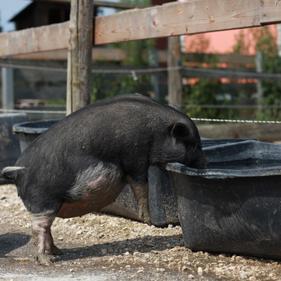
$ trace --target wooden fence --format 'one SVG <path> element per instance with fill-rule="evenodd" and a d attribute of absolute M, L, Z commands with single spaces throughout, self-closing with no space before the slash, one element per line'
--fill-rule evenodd
<path fill-rule="evenodd" d="M 93 40 L 96 45 L 151 38 L 155 38 L 187 34 L 193 34 L 205 32 L 261 26 L 267 24 L 277 23 L 281 22 L 281 1 L 271 0 L 191 0 L 185 3 L 175 2 L 153 7 L 123 11 L 109 16 L 100 16 L 95 19 L 95 29 Z M 69 37 L 69 22 L 57 24 L 7 33 L 0 34 L 0 56 L 3 57 L 29 53 L 64 49 L 68 49 Z"/>
<path fill-rule="evenodd" d="M 93 30 L 93 34 L 90 37 L 93 44 L 98 45 L 118 42 L 143 39 L 165 37 L 187 34 L 193 34 L 214 31 L 252 27 L 281 22 L 281 1 L 273 0 L 188 0 L 185 2 L 173 2 L 159 6 L 137 9 L 132 9 L 116 13 L 112 15 L 96 17 L 93 21 L 93 27 L 87 30 Z M 71 18 L 71 22 L 57 24 L 7 33 L 0 34 L 0 57 L 2 58 L 56 50 L 64 50 L 69 49 L 71 23 L 75 23 L 74 30 L 79 25 L 79 21 L 74 21 L 75 17 L 81 13 L 85 13 L 85 9 L 92 0 L 71 0 L 72 8 L 76 5 L 79 12 Z M 86 49 L 88 43 L 84 42 L 76 46 L 80 51 Z M 82 52 L 71 52 L 75 55 L 79 57 Z M 69 70 L 73 66 L 70 59 L 69 56 Z M 85 27 L 80 25 L 77 34 Z M 171 60 L 172 66 L 176 64 L 175 60 Z M 68 78 L 73 80 L 71 83 L 77 83 L 76 79 Z M 78 35 L 72 41 L 79 40 Z M 88 56 L 93 55 L 89 52 Z"/>

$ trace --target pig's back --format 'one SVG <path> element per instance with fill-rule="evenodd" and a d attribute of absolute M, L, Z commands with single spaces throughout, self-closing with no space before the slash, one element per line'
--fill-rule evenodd
<path fill-rule="evenodd" d="M 119 150 L 130 141 L 136 144 L 137 141 L 143 142 L 147 142 L 157 127 L 157 132 L 161 131 L 160 126 L 164 128 L 175 120 L 179 118 L 176 112 L 167 107 L 163 107 L 157 103 L 145 97 L 131 95 L 119 97 L 109 101 L 106 100 L 93 105 L 88 106 L 72 114 L 56 124 L 46 132 L 37 138 L 34 142 L 23 154 L 20 161 L 42 157 L 41 160 L 52 160 L 57 161 L 76 154 L 82 155 L 91 154 L 112 154 L 115 150 Z"/>
<path fill-rule="evenodd" d="M 122 161 L 138 160 L 144 162 L 148 162 L 149 146 L 153 138 L 153 133 L 158 126 L 157 132 L 161 134 L 161 128 L 167 128 L 168 123 L 179 117 L 177 112 L 167 107 L 164 107 L 146 97 L 130 95 L 100 102 L 86 107 L 72 114 L 56 124 L 45 133 L 38 137 L 25 151 L 17 162 L 16 166 L 24 166 L 28 171 L 28 178 L 23 182 L 28 185 L 29 178 L 36 179 L 44 185 L 53 185 L 68 186 L 72 184 L 78 171 L 86 168 L 90 165 L 99 161 L 107 161 L 122 166 Z"/>

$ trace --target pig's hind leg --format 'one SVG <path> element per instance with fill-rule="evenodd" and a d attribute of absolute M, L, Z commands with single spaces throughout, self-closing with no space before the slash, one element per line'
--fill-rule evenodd
<path fill-rule="evenodd" d="M 54 199 L 46 191 L 39 188 L 35 189 L 31 188 L 27 190 L 33 192 L 20 193 L 21 198 L 25 206 L 31 215 L 32 221 L 31 225 L 32 231 L 32 242 L 34 250 L 33 254 L 36 260 L 39 264 L 46 265 L 50 265 L 52 262 L 54 257 L 53 256 L 61 253 L 59 249 L 55 246 L 51 232 L 51 226 L 62 203 L 60 200 Z"/>
<path fill-rule="evenodd" d="M 53 238 L 51 232 L 51 226 L 55 218 L 55 214 L 45 212 L 41 214 L 32 214 L 32 234 L 34 243 L 37 248 L 37 252 L 35 256 L 39 264 L 46 265 L 50 265 L 53 260 L 53 256 L 56 255 L 61 254 L 61 252 L 54 244 Z"/>
<path fill-rule="evenodd" d="M 130 185 L 134 195 L 136 201 L 138 206 L 138 215 L 139 219 L 148 224 L 152 223 L 151 222 L 149 209 L 148 198 L 148 183 L 146 182 L 139 182 L 134 180 L 130 177 L 128 177 L 128 181 Z"/>

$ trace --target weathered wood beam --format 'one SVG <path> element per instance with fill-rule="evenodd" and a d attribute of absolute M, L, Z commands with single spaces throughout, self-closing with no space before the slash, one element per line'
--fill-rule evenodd
<path fill-rule="evenodd" d="M 124 50 L 116 48 L 93 48 L 92 51 L 92 61 L 114 61 L 119 62 L 125 60 L 127 56 Z M 42 52 L 40 52 L 24 54 L 13 56 L 13 58 L 24 60 L 39 60 L 46 61 L 44 60 L 62 61 L 67 59 L 67 51 L 66 49 L 64 50 L 57 50 Z"/>
<path fill-rule="evenodd" d="M 67 115 L 89 104 L 90 100 L 90 88 L 91 66 L 92 47 L 93 19 L 93 0 L 71 0 L 71 11 L 69 29 L 70 35 L 68 53 L 67 82 Z"/>
<path fill-rule="evenodd" d="M 107 1 L 93 0 L 94 4 L 94 6 L 99 7 L 113 8 L 118 9 L 130 9 L 138 7 L 143 8 L 144 6 L 142 5 L 126 3 L 115 2 Z M 48 0 L 52 2 L 66 3 L 72 1 L 70 0 Z M 40 0 L 34 0 L 37 1 L 42 1 Z"/>
<path fill-rule="evenodd" d="M 95 21 L 95 33 L 94 40 L 96 45 L 133 40 L 164 37 L 173 35 L 192 34 L 215 31 L 260 26 L 265 24 L 281 22 L 281 1 L 271 0 L 191 0 L 188 2 L 175 2 L 157 6 L 141 9 L 134 9 L 117 13 L 113 15 L 97 17 Z M 30 29 L 14 32 L 0 34 L 0 57 L 43 51 L 62 49 L 67 49 L 69 37 L 68 26 L 68 22 L 64 23 Z"/>
<path fill-rule="evenodd" d="M 182 105 L 182 82 L 181 69 L 179 68 L 181 64 L 181 53 L 180 40 L 179 36 L 173 36 L 175 37 L 170 37 L 168 40 L 168 101 L 169 105 L 170 105 L 176 108 L 181 109 Z"/>
<path fill-rule="evenodd" d="M 260 14 L 261 18 L 260 20 L 261 24 L 268 24 L 273 23 L 280 22 L 281 0 L 260 0 L 261 4 L 261 12 Z"/>
<path fill-rule="evenodd" d="M 24 30 L 12 32 L 4 33 L 0 33 L 0 57 L 6 57 L 19 54 L 24 54 L 36 52 L 52 50 L 67 49 L 68 45 L 69 35 L 69 22 L 64 22 L 66 23 L 55 24 L 36 28 L 32 28 Z"/>
<path fill-rule="evenodd" d="M 198 33 L 222 30 L 259 26 L 265 21 L 261 17 L 264 7 L 261 0 L 195 0 L 182 3 L 175 2 L 143 9 L 130 10 L 115 14 L 109 17 L 97 17 L 95 39 L 96 44 L 100 44 L 148 38 L 154 38 L 185 34 L 194 34 Z M 266 6 L 268 12 L 271 8 L 279 10 L 279 16 L 275 11 L 276 16 L 275 21 L 281 21 L 281 8 L 275 5 L 275 1 L 267 0 L 272 3 Z"/>
<path fill-rule="evenodd" d="M 205 63 L 210 60 L 215 61 L 219 63 L 223 63 L 239 65 L 246 65 L 255 66 L 255 56 L 251 55 L 244 55 L 229 53 L 224 54 L 208 53 L 182 53 L 182 58 L 188 63 Z M 124 60 L 128 57 L 124 50 L 117 48 L 112 48 L 96 47 L 92 49 L 92 61 L 114 61 L 119 62 Z M 52 51 L 40 52 L 24 54 L 17 55 L 13 56 L 14 59 L 25 60 L 45 60 L 62 61 L 67 59 L 67 50 L 54 50 Z M 159 63 L 167 63 L 167 58 L 168 52 L 165 50 L 158 50 L 156 54 L 159 61 Z M 142 56 L 147 57 L 148 55 L 147 53 L 143 53 Z"/>

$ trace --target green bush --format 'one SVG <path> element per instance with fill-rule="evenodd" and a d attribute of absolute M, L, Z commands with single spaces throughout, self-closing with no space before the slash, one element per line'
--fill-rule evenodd
<path fill-rule="evenodd" d="M 191 86 L 184 88 L 184 111 L 192 117 L 197 118 L 234 118 L 234 112 L 232 109 L 216 108 L 214 107 L 217 106 L 230 105 L 232 102 L 232 97 L 228 94 L 223 92 L 223 85 L 219 79 L 211 79 L 202 78 L 198 82 Z"/>

